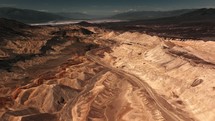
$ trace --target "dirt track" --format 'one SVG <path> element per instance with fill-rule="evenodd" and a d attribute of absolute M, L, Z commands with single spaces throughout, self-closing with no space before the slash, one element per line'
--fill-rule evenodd
<path fill-rule="evenodd" d="M 140 88 L 138 89 L 142 89 L 142 88 L 146 91 L 156 104 L 157 107 L 160 112 L 161 110 L 162 115 L 164 119 L 164 120 L 171 121 L 194 121 L 194 119 L 190 118 L 191 117 L 181 115 L 166 101 L 161 96 L 157 95 L 155 91 L 146 83 L 145 82 L 134 75 L 130 74 L 129 73 L 119 69 L 112 67 L 104 62 L 103 62 L 94 54 L 96 50 L 97 52 L 100 51 L 101 51 L 106 48 L 99 48 L 101 49 L 96 49 L 88 52 L 87 51 L 86 56 L 93 61 L 109 69 L 110 69 L 111 72 L 121 76 L 125 78 L 134 86 Z"/>

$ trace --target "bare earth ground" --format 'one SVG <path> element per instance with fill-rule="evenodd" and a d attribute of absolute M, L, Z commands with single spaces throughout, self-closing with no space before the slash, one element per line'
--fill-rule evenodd
<path fill-rule="evenodd" d="M 93 27 L 84 27 L 76 25 L 67 25 L 69 26 L 48 27 L 50 26 L 28 29 L 35 36 L 28 38 L 15 38 L 4 40 L 5 44 L 1 46 L 1 66 L 7 64 L 0 71 L 1 78 L 0 97 L 0 120 L 3 121 L 214 121 L 215 119 L 215 99 L 215 71 L 214 67 L 215 61 L 215 42 L 211 41 L 191 40 L 182 41 L 179 39 L 166 39 L 137 32 L 119 32 Z M 33 56 L 26 59 L 26 53 Z M 25 54 L 24 58 L 18 56 Z"/>

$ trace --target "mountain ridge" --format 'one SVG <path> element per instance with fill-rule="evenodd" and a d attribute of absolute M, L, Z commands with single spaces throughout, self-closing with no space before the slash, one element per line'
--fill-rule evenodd
<path fill-rule="evenodd" d="M 97 16 L 87 14 L 79 12 L 58 12 L 56 13 L 55 14 L 68 18 L 75 19 L 90 19 L 97 18 Z"/>
<path fill-rule="evenodd" d="M 0 17 L 3 18 L 11 19 L 19 21 L 25 23 L 37 23 L 50 21 L 57 20 L 63 20 L 68 18 L 51 13 L 39 11 L 27 9 L 14 8 L 10 7 L 1 7 L 0 10 Z"/>
<path fill-rule="evenodd" d="M 154 19 L 168 17 L 176 16 L 191 12 L 192 11 L 194 11 L 194 9 L 183 9 L 179 10 L 165 11 L 133 11 L 122 13 L 120 13 L 110 17 L 111 18 L 116 19 L 120 19 L 135 20 L 143 20 Z"/>

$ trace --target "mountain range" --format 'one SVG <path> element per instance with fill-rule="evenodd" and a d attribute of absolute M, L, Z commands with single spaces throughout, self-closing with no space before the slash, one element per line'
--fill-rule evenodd
<path fill-rule="evenodd" d="M 102 18 L 104 19 L 108 19 L 127 20 L 134 21 L 138 20 L 142 20 L 147 21 L 147 20 L 152 21 L 158 21 L 156 20 L 168 22 L 169 21 L 175 21 L 196 20 L 200 20 L 200 19 L 205 21 L 209 19 L 210 21 L 211 19 L 215 20 L 215 9 L 208 9 L 204 8 L 202 9 L 187 9 L 168 11 L 137 11 L 122 13 L 107 17 Z M 12 19 L 13 20 L 19 21 L 25 23 L 43 23 L 52 21 L 79 20 L 86 20 L 99 18 L 99 16 L 84 14 L 86 13 L 70 12 L 59 12 L 53 13 L 40 11 L 25 9 L 2 7 L 4 8 L 0 8 L 0 18 Z"/>
<path fill-rule="evenodd" d="M 52 21 L 70 20 L 85 19 L 91 19 L 95 16 L 88 15 L 83 13 L 73 12 L 75 13 L 70 12 L 64 13 L 66 12 L 54 13 L 46 12 L 33 10 L 27 9 L 23 9 L 7 7 L 3 7 L 1 8 L 0 9 L 0 18 L 12 19 L 15 20 L 25 23 L 40 23 Z"/>
<path fill-rule="evenodd" d="M 131 20 L 139 20 L 154 19 L 168 17 L 178 16 L 184 14 L 194 11 L 196 10 L 194 9 L 183 9 L 181 10 L 165 11 L 133 11 L 117 14 L 113 16 L 109 17 L 112 19 L 116 19 Z"/>
<path fill-rule="evenodd" d="M 187 23 L 191 23 L 195 24 L 197 23 L 206 24 L 211 23 L 209 24 L 214 25 L 215 17 L 215 9 L 211 8 L 201 8 L 203 9 L 198 9 L 181 15 L 177 16 L 167 17 L 154 19 L 146 20 L 137 20 L 138 22 L 143 23 L 162 23 L 166 24 L 177 23 L 183 23 L 181 24 Z"/>
<path fill-rule="evenodd" d="M 38 11 L 26 9 L 11 8 L 7 7 L 2 7 L 4 8 L 0 8 L 0 17 L 3 18 L 11 19 L 19 21 L 25 23 L 37 23 L 50 21 L 57 20 L 63 20 L 68 18 L 51 13 Z"/>
<path fill-rule="evenodd" d="M 87 14 L 83 13 L 75 12 L 57 12 L 59 13 L 54 13 L 60 16 L 62 16 L 66 18 L 75 19 L 79 19 L 77 20 L 84 19 L 90 19 L 97 18 L 97 16 Z"/>

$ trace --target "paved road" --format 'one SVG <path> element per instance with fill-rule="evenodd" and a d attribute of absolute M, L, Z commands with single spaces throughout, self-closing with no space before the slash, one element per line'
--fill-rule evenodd
<path fill-rule="evenodd" d="M 106 48 L 100 48 L 98 49 L 97 49 L 90 51 L 86 53 L 87 58 L 109 69 L 112 71 L 112 72 L 125 77 L 129 80 L 131 84 L 136 85 L 141 88 L 144 88 L 152 99 L 154 100 L 158 108 L 162 113 L 164 115 L 165 115 L 166 120 L 171 121 L 193 121 L 195 120 L 186 116 L 184 116 L 178 113 L 175 110 L 171 105 L 156 93 L 146 82 L 142 80 L 138 77 L 134 75 L 119 69 L 112 67 L 109 65 L 101 61 L 101 59 L 94 54 L 97 51 L 101 51 Z"/>

